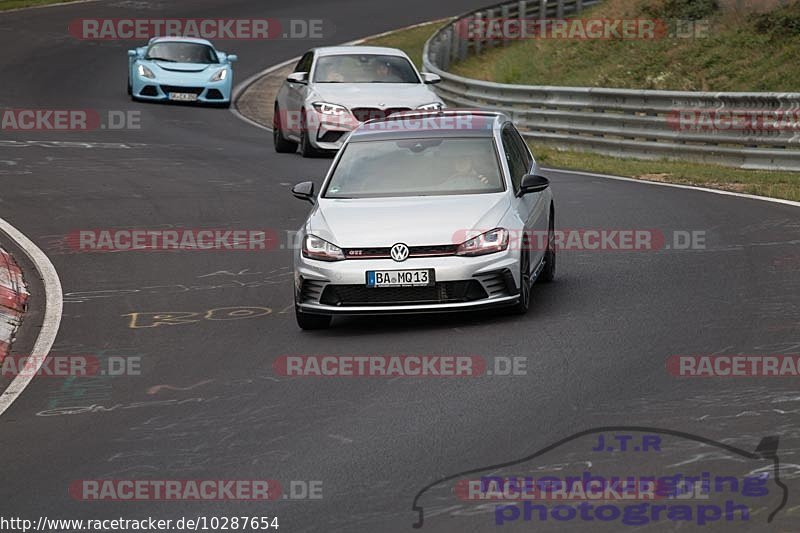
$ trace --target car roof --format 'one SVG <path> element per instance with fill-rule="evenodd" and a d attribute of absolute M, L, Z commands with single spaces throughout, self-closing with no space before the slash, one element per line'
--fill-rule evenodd
<path fill-rule="evenodd" d="M 388 47 L 364 46 L 352 45 L 350 46 L 340 46 L 320 47 L 314 49 L 315 53 L 320 56 L 350 54 L 385 55 L 390 55 L 402 57 L 408 57 L 402 50 Z"/>
<path fill-rule="evenodd" d="M 200 44 L 208 45 L 213 47 L 210 41 L 205 39 L 188 37 L 176 36 L 160 36 L 150 39 L 147 45 L 150 45 L 161 42 L 182 42 Z"/>
<path fill-rule="evenodd" d="M 371 120 L 361 125 L 351 133 L 347 142 L 358 142 L 395 139 L 423 138 L 464 137 L 493 137 L 494 128 L 509 120 L 504 114 L 498 112 L 462 109 L 446 109 L 439 111 L 412 111 L 393 114 L 383 119 Z"/>

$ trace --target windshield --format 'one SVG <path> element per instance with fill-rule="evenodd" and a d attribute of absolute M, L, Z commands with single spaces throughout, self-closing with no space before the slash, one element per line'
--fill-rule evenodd
<path fill-rule="evenodd" d="M 174 42 L 156 43 L 149 48 L 145 59 L 156 60 L 171 62 L 189 63 L 212 64 L 218 63 L 218 58 L 216 53 L 213 48 L 207 45 L 196 43 Z"/>
<path fill-rule="evenodd" d="M 409 83 L 418 84 L 420 81 L 411 63 L 404 57 L 388 55 L 362 54 L 349 54 L 345 55 L 335 55 L 319 57 L 316 64 L 314 77 L 313 81 L 317 83 Z"/>
<path fill-rule="evenodd" d="M 413 139 L 355 142 L 346 145 L 323 196 L 327 198 L 358 198 L 471 194 L 500 192 L 505 190 L 492 138 L 450 138 L 446 139 Z"/>

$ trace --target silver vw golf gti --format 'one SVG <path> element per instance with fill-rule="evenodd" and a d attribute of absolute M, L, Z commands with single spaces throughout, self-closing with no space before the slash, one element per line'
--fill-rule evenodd
<path fill-rule="evenodd" d="M 333 315 L 455 311 L 495 306 L 512 306 L 522 314 L 528 309 L 532 284 L 538 279 L 549 282 L 555 275 L 554 202 L 547 178 L 537 175 L 537 163 L 510 119 L 501 113 L 449 110 L 403 113 L 365 123 L 352 132 L 337 155 L 317 195 L 312 181 L 298 184 L 292 189 L 294 196 L 312 202 L 313 208 L 299 233 L 294 258 L 295 307 L 298 325 L 305 330 L 329 327 Z"/>

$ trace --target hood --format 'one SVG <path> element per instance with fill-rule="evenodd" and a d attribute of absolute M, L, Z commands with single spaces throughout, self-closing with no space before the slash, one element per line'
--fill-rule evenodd
<path fill-rule="evenodd" d="M 509 207 L 506 193 L 448 196 L 363 199 L 321 199 L 307 226 L 308 232 L 344 248 L 375 247 L 387 247 L 400 242 L 413 246 L 457 244 L 455 240 L 466 231 L 476 229 L 490 230 L 496 227 Z"/>
<path fill-rule="evenodd" d="M 349 108 L 367 107 L 386 108 L 405 107 L 413 109 L 419 106 L 441 100 L 425 84 L 383 83 L 345 83 L 341 84 L 333 83 L 314 84 L 314 92 L 312 97 L 316 100 L 343 105 Z"/>
<path fill-rule="evenodd" d="M 198 73 L 209 69 L 213 66 L 217 66 L 221 68 L 223 64 L 216 65 L 192 63 L 176 63 L 161 61 L 150 61 L 161 69 L 166 71 L 177 72 Z"/>

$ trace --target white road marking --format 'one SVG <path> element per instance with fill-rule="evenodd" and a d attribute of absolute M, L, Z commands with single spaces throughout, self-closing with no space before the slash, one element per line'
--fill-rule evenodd
<path fill-rule="evenodd" d="M 30 355 L 38 363 L 34 371 L 18 374 L 0 397 L 0 417 L 21 394 L 38 373 L 51 349 L 57 335 L 61 320 L 63 303 L 62 289 L 58 275 L 53 265 L 44 253 L 27 237 L 5 220 L 0 218 L 0 231 L 17 244 L 34 264 L 43 282 L 45 293 L 45 306 L 43 323 Z"/>
<path fill-rule="evenodd" d="M 121 143 L 99 142 L 65 141 L 29 140 L 0 140 L 0 147 L 15 148 L 31 147 L 58 148 L 78 148 L 89 149 L 93 148 L 112 149 L 129 149 L 146 147 L 148 145 L 141 143 Z"/>

